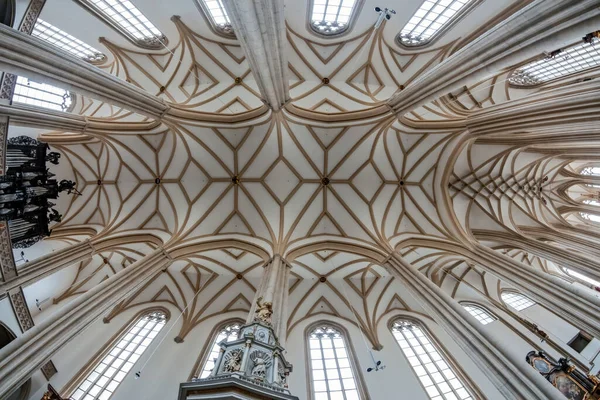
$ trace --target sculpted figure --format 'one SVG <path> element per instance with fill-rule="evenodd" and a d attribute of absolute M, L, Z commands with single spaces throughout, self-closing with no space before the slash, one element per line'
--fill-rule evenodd
<path fill-rule="evenodd" d="M 271 317 L 273 312 L 272 307 L 272 302 L 262 302 L 262 297 L 257 298 L 257 307 L 255 313 L 256 314 L 255 319 L 256 320 L 263 322 L 270 325 L 271 323 Z"/>

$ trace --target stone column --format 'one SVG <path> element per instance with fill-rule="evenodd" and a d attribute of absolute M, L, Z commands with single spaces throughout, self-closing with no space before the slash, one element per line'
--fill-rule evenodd
<path fill-rule="evenodd" d="M 571 284 L 560 278 L 517 261 L 492 249 L 476 243 L 472 259 L 486 271 L 509 283 L 524 294 L 548 308 L 565 320 L 582 329 L 587 331 L 596 337 L 600 338 L 600 300 L 588 291 Z"/>
<path fill-rule="evenodd" d="M 163 100 L 78 58 L 57 49 L 44 41 L 0 24 L 0 70 L 13 74 L 20 75 L 51 84 L 87 96 L 120 106 L 138 113 L 155 118 L 160 118 L 169 108 Z"/>
<path fill-rule="evenodd" d="M 393 253 L 385 266 L 392 274 L 404 284 L 406 289 L 423 307 L 436 322 L 448 333 L 473 361 L 480 368 L 503 395 L 505 399 L 524 399 L 533 400 L 564 399 L 560 393 L 534 369 L 525 362 L 525 357 L 516 359 L 507 351 L 503 345 L 485 331 L 479 323 L 471 318 L 463 307 L 445 293 L 412 265 L 408 263 L 397 253 Z"/>
<path fill-rule="evenodd" d="M 284 17 L 284 7 L 283 0 L 223 0 L 224 4 L 229 16 L 237 38 L 244 50 L 254 77 L 257 83 L 264 100 L 274 111 L 278 111 L 289 99 L 289 88 L 288 67 L 286 43 L 286 29 Z"/>
<path fill-rule="evenodd" d="M 250 325 L 254 320 L 258 301 L 260 298 L 262 303 L 271 303 L 273 311 L 271 318 L 271 322 L 274 332 L 278 338 L 281 345 L 284 346 L 287 334 L 287 309 L 289 290 L 289 274 L 291 267 L 280 255 L 275 255 L 265 267 L 262 279 L 259 287 L 257 291 L 249 314 L 246 323 Z"/>
<path fill-rule="evenodd" d="M 3 398 L 24 383 L 36 369 L 40 368 L 49 358 L 53 356 L 71 340 L 93 322 L 99 318 L 113 306 L 140 287 L 171 263 L 172 259 L 161 247 L 112 276 L 80 296 L 50 316 L 40 324 L 32 328 L 5 347 L 0 350 L 0 398 Z"/>
<path fill-rule="evenodd" d="M 399 117 L 416 108 L 470 83 L 482 81 L 527 59 L 542 55 L 546 51 L 551 51 L 570 45 L 581 38 L 584 34 L 598 29 L 600 10 L 597 0 L 536 0 L 499 24 L 492 27 L 486 32 L 462 48 L 447 59 L 420 76 L 403 90 L 396 93 L 389 99 L 388 104 L 394 113 Z"/>
<path fill-rule="evenodd" d="M 59 270 L 92 257 L 95 253 L 94 245 L 88 240 L 86 240 L 45 255 L 23 265 L 18 271 L 16 276 L 0 284 L 0 293 L 7 292 L 21 286 L 27 286 Z"/>

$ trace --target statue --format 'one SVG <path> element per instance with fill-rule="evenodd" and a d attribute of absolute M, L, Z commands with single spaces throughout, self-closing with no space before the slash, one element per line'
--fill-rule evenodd
<path fill-rule="evenodd" d="M 252 376 L 254 376 L 263 379 L 266 377 L 266 364 L 264 359 L 258 355 L 254 360 L 254 366 L 251 372 Z"/>
<path fill-rule="evenodd" d="M 236 372 L 240 371 L 241 367 L 241 363 L 243 355 L 243 351 L 240 349 L 234 349 L 225 356 L 225 358 L 223 370 L 226 372 Z"/>
<path fill-rule="evenodd" d="M 266 324 L 271 325 L 271 317 L 273 312 L 272 307 L 272 302 L 262 302 L 262 297 L 257 298 L 257 307 L 255 311 L 255 316 L 254 320 L 266 323 Z"/>
<path fill-rule="evenodd" d="M 82 195 L 75 187 L 75 182 L 68 180 L 63 179 L 59 182 L 58 189 L 59 192 L 67 191 L 67 194 L 75 193 L 77 195 Z"/>

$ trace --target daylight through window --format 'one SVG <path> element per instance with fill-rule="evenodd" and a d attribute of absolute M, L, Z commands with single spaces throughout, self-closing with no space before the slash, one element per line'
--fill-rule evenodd
<path fill-rule="evenodd" d="M 410 46 L 416 46 L 423 45 L 429 42 L 444 28 L 453 22 L 474 0 L 426 0 L 407 23 L 398 35 L 398 39 L 403 45 Z"/>
<path fill-rule="evenodd" d="M 105 55 L 98 50 L 92 47 L 78 39 L 54 26 L 38 18 L 31 36 L 37 37 L 57 47 L 85 60 L 93 62 L 99 62 L 105 60 Z"/>
<path fill-rule="evenodd" d="M 489 312 L 482 307 L 471 304 L 463 304 L 463 308 L 467 311 L 481 323 L 481 324 L 486 325 L 496 320 Z"/>
<path fill-rule="evenodd" d="M 347 30 L 356 5 L 356 0 L 314 0 L 312 5 L 311 20 L 311 27 L 317 32 L 326 35 L 333 35 L 341 33 Z"/>
<path fill-rule="evenodd" d="M 215 29 L 219 32 L 228 35 L 233 35 L 233 29 L 231 23 L 224 6 L 222 0 L 196 0 L 201 2 L 202 7 L 206 13 L 209 17 Z"/>
<path fill-rule="evenodd" d="M 13 96 L 12 101 L 50 109 L 60 111 L 67 111 L 71 105 L 72 100 L 69 92 L 63 89 L 55 87 L 51 85 L 43 83 L 39 83 L 29 80 L 28 78 L 19 76 L 16 83 Z"/>
<path fill-rule="evenodd" d="M 218 344 L 225 339 L 228 342 L 233 341 L 238 339 L 241 325 L 240 323 L 232 323 L 226 325 L 220 329 L 213 343 L 213 345 L 207 358 L 200 376 L 200 378 L 205 378 L 209 376 L 215 364 L 215 360 L 218 356 L 221 348 Z"/>
<path fill-rule="evenodd" d="M 528 298 L 518 293 L 512 292 L 503 292 L 501 296 L 502 300 L 509 306 L 518 311 L 524 310 L 536 304 Z"/>
<path fill-rule="evenodd" d="M 396 340 L 431 400 L 471 400 L 472 398 L 470 394 L 434 345 L 423 331 L 419 325 L 411 321 L 405 320 L 397 320 L 392 327 L 392 332 Z"/>
<path fill-rule="evenodd" d="M 115 347 L 109 352 L 79 386 L 71 397 L 74 400 L 108 400 L 146 349 L 164 326 L 166 322 L 166 316 L 160 312 L 152 312 L 141 317 L 117 343 Z"/>
<path fill-rule="evenodd" d="M 559 54 L 552 58 L 546 58 L 532 62 L 514 71 L 509 80 L 509 82 L 516 85 L 525 86 L 535 85 L 578 72 L 600 65 L 600 47 L 585 43 L 580 45 L 564 50 Z"/>
<path fill-rule="evenodd" d="M 330 326 L 325 325 L 316 327 L 309 335 L 310 362 L 314 400 L 359 400 L 360 398 L 350 359 L 350 355 L 344 338 L 341 332 L 335 328 Z"/>

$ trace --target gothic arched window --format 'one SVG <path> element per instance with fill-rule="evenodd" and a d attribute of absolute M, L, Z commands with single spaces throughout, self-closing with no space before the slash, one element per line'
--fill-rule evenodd
<path fill-rule="evenodd" d="M 73 36 L 50 24 L 38 18 L 31 35 L 41 39 L 55 46 L 89 62 L 102 62 L 106 57 L 103 53 Z"/>
<path fill-rule="evenodd" d="M 347 344 L 345 336 L 339 328 L 327 323 L 320 323 L 308 332 L 308 337 L 310 364 L 310 376 L 312 400 L 358 400 L 364 397 L 361 392 L 356 377 L 354 362 L 351 350 Z"/>
<path fill-rule="evenodd" d="M 360 0 L 312 0 L 309 12 L 310 18 L 310 26 L 312 30 L 319 34 L 328 36 L 340 34 L 347 31 L 354 17 L 355 17 Z"/>
<path fill-rule="evenodd" d="M 196 3 L 208 18 L 214 31 L 219 34 L 228 37 L 235 37 L 231 23 L 223 3 L 222 0 L 196 0 Z"/>
<path fill-rule="evenodd" d="M 133 43 L 141 47 L 152 49 L 158 49 L 163 48 L 166 41 L 166 37 L 136 7 L 128 0 L 76 0 L 82 5 L 101 18 L 111 26 L 122 34 Z"/>
<path fill-rule="evenodd" d="M 536 304 L 534 301 L 523 295 L 519 293 L 510 291 L 504 291 L 501 295 L 503 302 L 512 308 L 518 311 L 521 311 L 530 307 Z"/>
<path fill-rule="evenodd" d="M 18 76 L 13 95 L 12 101 L 50 109 L 60 111 L 67 111 L 71 108 L 72 102 L 71 94 L 66 90 L 44 83 L 35 82 L 25 77 Z"/>
<path fill-rule="evenodd" d="M 516 69 L 511 75 L 508 81 L 512 84 L 520 86 L 532 86 L 570 75 L 588 69 L 600 66 L 600 51 L 598 47 L 589 43 L 585 43 L 564 50 L 559 54 L 552 57 L 547 57 L 532 62 Z"/>
<path fill-rule="evenodd" d="M 487 310 L 481 306 L 470 303 L 464 303 L 460 305 L 462 305 L 464 309 L 468 312 L 482 324 L 485 325 L 495 321 L 497 319 Z"/>
<path fill-rule="evenodd" d="M 70 398 L 74 400 L 108 400 L 146 349 L 164 326 L 167 318 L 165 314 L 159 311 L 154 311 L 141 316 L 115 344 L 87 376 L 74 392 Z"/>
<path fill-rule="evenodd" d="M 597 281 L 577 271 L 570 268 L 564 267 L 563 270 L 566 274 L 577 279 L 584 281 L 592 285 L 597 288 L 600 288 L 600 282 Z"/>
<path fill-rule="evenodd" d="M 430 399 L 439 400 L 448 400 L 452 399 L 469 400 L 473 398 L 436 346 L 429 338 L 420 324 L 411 320 L 401 319 L 393 322 L 391 327 L 392 333 L 407 359 L 413 370 L 416 374 Z"/>
<path fill-rule="evenodd" d="M 215 360 L 218 356 L 221 348 L 218 344 L 224 340 L 228 342 L 233 341 L 238 339 L 242 322 L 230 322 L 222 326 L 218 329 L 211 346 L 199 378 L 205 378 L 209 376 L 215 364 Z"/>
<path fill-rule="evenodd" d="M 402 29 L 397 36 L 397 40 L 401 45 L 412 47 L 425 45 L 429 43 L 454 23 L 480 2 L 477 0 L 426 0 L 415 13 Z"/>

